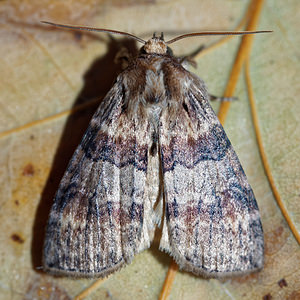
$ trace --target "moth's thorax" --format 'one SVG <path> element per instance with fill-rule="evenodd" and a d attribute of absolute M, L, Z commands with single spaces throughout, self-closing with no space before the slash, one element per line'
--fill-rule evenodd
<path fill-rule="evenodd" d="M 165 41 L 161 38 L 154 37 L 152 38 L 146 42 L 143 48 L 146 53 L 149 54 L 166 54 L 167 52 L 167 45 Z"/>

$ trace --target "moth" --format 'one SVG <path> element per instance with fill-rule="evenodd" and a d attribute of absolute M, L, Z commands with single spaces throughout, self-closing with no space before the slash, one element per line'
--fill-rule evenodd
<path fill-rule="evenodd" d="M 152 38 L 146 41 L 127 33 L 111 30 L 44 23 L 69 28 L 124 34 L 143 43 L 139 54 L 119 76 L 94 115 L 80 144 L 76 150 L 60 183 L 49 217 L 44 246 L 43 262 L 44 270 L 53 274 L 87 277 L 104 277 L 132 261 L 134 255 L 150 247 L 156 227 L 161 225 L 162 231 L 159 248 L 171 255 L 182 270 L 208 277 L 219 277 L 252 272 L 263 267 L 264 240 L 259 211 L 254 195 L 237 156 L 230 142 L 209 103 L 209 95 L 203 81 L 183 67 L 181 59 L 174 57 L 168 45 L 182 38 L 190 36 L 224 33 L 220 32 L 208 32 L 185 34 L 165 43 L 163 36 Z M 226 32 L 226 34 L 245 34 L 257 32 Z"/>

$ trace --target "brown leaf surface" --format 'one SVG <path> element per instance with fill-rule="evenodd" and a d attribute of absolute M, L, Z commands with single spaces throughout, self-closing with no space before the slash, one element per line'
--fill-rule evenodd
<path fill-rule="evenodd" d="M 145 38 L 151 37 L 153 31 L 164 31 L 167 37 L 198 30 L 223 30 L 235 28 L 248 5 L 242 1 L 213 1 L 209 0 L 165 1 L 18 1 L 1 1 L 0 8 L 0 70 L 1 74 L 0 87 L 0 158 L 1 162 L 0 177 L 0 232 L 1 246 L 0 299 L 70 299 L 90 285 L 94 281 L 82 279 L 57 278 L 43 274 L 40 269 L 44 230 L 54 194 L 65 168 L 97 105 L 93 104 L 71 115 L 66 114 L 56 115 L 78 105 L 103 97 L 110 87 L 118 71 L 118 66 L 114 64 L 115 55 L 123 44 L 135 52 L 135 44 L 125 39 L 110 39 L 104 34 L 81 34 L 40 25 L 39 20 L 103 27 L 127 31 Z M 300 128 L 299 124 L 300 106 L 298 102 L 299 89 L 296 72 L 300 70 L 298 53 L 299 37 L 296 33 L 299 23 L 296 15 L 300 8 L 297 0 L 281 3 L 269 0 L 265 5 L 258 29 L 274 29 L 273 35 L 256 36 L 251 58 L 251 73 L 265 148 L 278 189 L 296 227 L 300 230 L 300 173 L 299 162 Z M 223 281 L 203 279 L 183 272 L 177 272 L 170 299 L 260 299 L 269 294 L 275 299 L 299 299 L 300 283 L 300 250 L 276 204 L 263 171 L 252 126 L 244 80 L 241 76 L 236 92 L 240 100 L 232 104 L 225 128 L 239 156 L 256 195 L 260 207 L 265 234 L 266 245 L 264 270 L 255 274 Z M 170 261 L 169 256 L 158 251 L 156 242 L 149 250 L 137 255 L 132 264 L 109 277 L 89 299 L 157 299 Z M 204 79 L 211 93 L 222 95 L 239 42 L 236 38 L 200 59 L 196 73 Z M 195 38 L 179 42 L 172 47 L 177 55 L 190 53 L 203 43 L 209 43 L 216 39 Z M 286 284 L 281 284 L 284 277 Z"/>

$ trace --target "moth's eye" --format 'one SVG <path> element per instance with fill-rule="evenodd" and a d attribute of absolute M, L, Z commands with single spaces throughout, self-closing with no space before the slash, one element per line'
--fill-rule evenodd
<path fill-rule="evenodd" d="M 171 55 L 172 56 L 173 56 L 173 52 L 171 48 L 167 47 L 167 54 Z"/>
<path fill-rule="evenodd" d="M 144 47 L 143 46 L 140 50 L 140 54 L 146 54 L 148 52 L 146 52 Z"/>

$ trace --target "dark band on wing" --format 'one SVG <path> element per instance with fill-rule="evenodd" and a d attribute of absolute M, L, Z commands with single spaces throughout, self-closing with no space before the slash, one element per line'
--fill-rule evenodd
<path fill-rule="evenodd" d="M 204 134 L 199 136 L 196 140 L 192 137 L 173 136 L 170 140 L 169 145 L 162 145 L 161 149 L 163 165 L 163 171 L 165 172 L 173 170 L 176 165 L 179 164 L 184 166 L 190 169 L 197 165 L 200 161 L 209 160 L 219 161 L 223 159 L 231 145 L 231 144 L 224 131 L 220 125 L 214 125 L 211 129 Z"/>
<path fill-rule="evenodd" d="M 81 145 L 81 149 L 84 151 L 86 158 L 96 162 L 101 160 L 110 162 L 119 168 L 129 165 L 133 165 L 136 169 L 142 171 L 147 172 L 148 154 L 148 148 L 149 146 L 145 144 L 143 145 L 138 144 L 135 136 L 133 136 L 126 138 L 121 137 L 115 138 L 100 130 L 96 135 L 94 132 L 88 132 L 85 141 Z M 89 135 L 93 136 L 93 138 L 89 138 Z"/>

